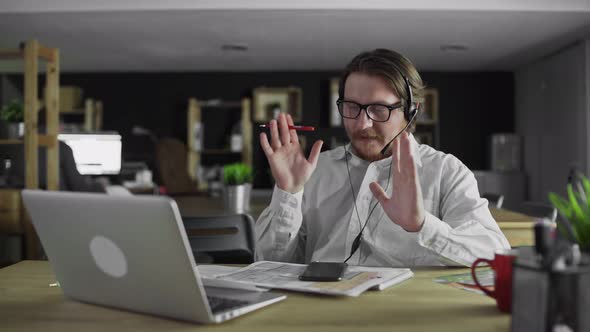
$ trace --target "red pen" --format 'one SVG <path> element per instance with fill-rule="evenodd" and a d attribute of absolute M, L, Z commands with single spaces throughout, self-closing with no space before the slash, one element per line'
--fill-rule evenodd
<path fill-rule="evenodd" d="M 315 128 L 311 126 L 304 126 L 292 125 L 294 126 L 289 125 L 288 127 L 289 129 L 293 129 L 299 131 L 315 131 Z M 268 125 L 263 124 L 258 127 L 262 128 L 269 128 Z"/>

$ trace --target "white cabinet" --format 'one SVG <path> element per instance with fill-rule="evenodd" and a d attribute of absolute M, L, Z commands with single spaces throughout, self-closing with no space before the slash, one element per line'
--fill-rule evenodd
<path fill-rule="evenodd" d="M 524 168 L 529 178 L 528 184 L 529 200 L 546 202 L 548 192 L 552 191 L 564 194 L 569 170 L 574 167 L 587 174 L 589 170 L 589 131 L 590 127 L 589 104 L 589 41 L 582 41 L 519 69 L 515 72 L 516 88 L 515 94 L 516 132 L 523 137 Z"/>
<path fill-rule="evenodd" d="M 508 209 L 519 207 L 526 199 L 526 174 L 522 172 L 511 172 L 491 171 L 475 170 L 473 172 L 477 181 L 480 195 L 487 193 L 496 194 L 500 194 L 504 196 L 503 207 Z"/>

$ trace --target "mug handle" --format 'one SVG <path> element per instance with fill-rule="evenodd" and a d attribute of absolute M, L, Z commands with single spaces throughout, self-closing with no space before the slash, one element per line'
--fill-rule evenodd
<path fill-rule="evenodd" d="M 495 294 L 496 296 L 495 290 L 493 291 L 488 290 L 488 289 L 481 285 L 477 278 L 475 271 L 475 268 L 481 263 L 486 263 L 490 266 L 493 266 L 493 262 L 487 259 L 481 258 L 477 258 L 474 262 L 471 267 L 471 272 L 472 278 L 478 287 L 487 295 L 493 298 L 496 298 Z"/>

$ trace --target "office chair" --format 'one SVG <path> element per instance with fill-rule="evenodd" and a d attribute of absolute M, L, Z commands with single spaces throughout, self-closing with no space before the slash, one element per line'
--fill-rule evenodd
<path fill-rule="evenodd" d="M 105 187 L 105 190 L 107 195 L 116 196 L 124 196 L 124 197 L 133 195 L 128 189 L 122 186 L 118 185 L 110 185 Z"/>
<path fill-rule="evenodd" d="M 187 166 L 187 155 L 188 151 L 185 144 L 180 140 L 172 138 L 163 138 L 158 141 L 156 145 L 156 156 L 157 166 L 160 178 L 169 195 L 184 194 L 197 195 L 202 193 L 198 191 L 197 182 L 191 179 L 188 173 Z"/>
<path fill-rule="evenodd" d="M 527 201 L 512 209 L 513 210 L 520 213 L 536 218 L 545 218 L 552 222 L 555 222 L 557 218 L 557 209 L 550 205 L 551 204 L 535 202 Z"/>
<path fill-rule="evenodd" d="M 195 259 L 196 263 L 215 263 L 238 264 L 248 264 L 254 262 L 255 256 L 255 245 L 254 222 L 253 218 L 249 215 L 245 214 L 238 214 L 236 215 L 197 217 L 183 217 L 183 221 L 186 231 Z"/>
<path fill-rule="evenodd" d="M 487 199 L 489 203 L 490 206 L 497 208 L 502 208 L 503 203 L 504 199 L 504 195 L 492 193 L 483 193 L 480 197 Z"/>

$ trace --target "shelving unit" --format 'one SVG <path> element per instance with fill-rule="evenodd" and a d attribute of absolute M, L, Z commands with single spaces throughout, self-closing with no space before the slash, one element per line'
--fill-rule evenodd
<path fill-rule="evenodd" d="M 0 50 L 0 59 L 12 60 L 24 59 L 24 113 L 25 131 L 23 140 L 0 140 L 0 144 L 23 144 L 25 160 L 25 189 L 35 189 L 39 188 L 38 169 L 38 147 L 43 146 L 47 148 L 47 190 L 59 190 L 59 154 L 57 136 L 58 130 L 59 90 L 59 50 L 41 45 L 37 40 L 30 40 L 25 42 L 17 49 Z M 25 259 L 38 259 L 40 252 L 40 243 L 29 217 L 24 210 L 20 196 L 21 189 L 1 189 L 0 194 L 2 198 L 0 206 L 0 231 L 11 234 L 23 234 L 25 243 Z M 38 73 L 40 59 L 46 60 L 46 92 L 45 96 L 46 126 L 46 135 L 38 135 L 38 112 L 39 108 Z"/>
<path fill-rule="evenodd" d="M 428 88 L 424 90 L 423 95 L 424 100 L 421 106 L 421 110 L 416 119 L 416 130 L 414 134 L 415 138 L 421 143 L 427 144 L 435 148 L 438 148 L 439 142 L 439 103 L 438 90 L 434 88 Z"/>
<path fill-rule="evenodd" d="M 192 179 L 197 179 L 197 170 L 202 164 L 202 159 L 203 155 L 215 155 L 219 156 L 223 155 L 240 154 L 242 163 L 252 166 L 252 132 L 251 109 L 251 103 L 249 98 L 244 98 L 240 101 L 221 101 L 217 100 L 208 102 L 200 101 L 195 98 L 190 98 L 188 103 L 187 122 L 187 138 L 188 144 L 187 161 L 188 173 Z M 241 123 L 242 141 L 242 152 L 235 152 L 228 149 L 218 148 L 205 148 L 203 139 L 204 135 L 205 125 L 212 125 L 203 123 L 203 112 L 220 111 L 224 109 L 229 111 L 234 110 L 240 110 L 241 114 L 240 119 Z M 200 189 L 205 190 L 204 183 L 199 183 Z"/>
<path fill-rule="evenodd" d="M 61 119 L 68 117 L 74 116 L 79 117 L 83 117 L 83 121 L 79 121 L 84 125 L 80 127 L 86 132 L 96 132 L 102 130 L 103 108 L 102 101 L 89 98 L 84 100 L 84 108 L 77 109 L 65 111 L 61 111 L 60 114 Z M 66 123 L 65 121 L 63 122 L 67 124 L 70 123 L 69 121 Z"/>

